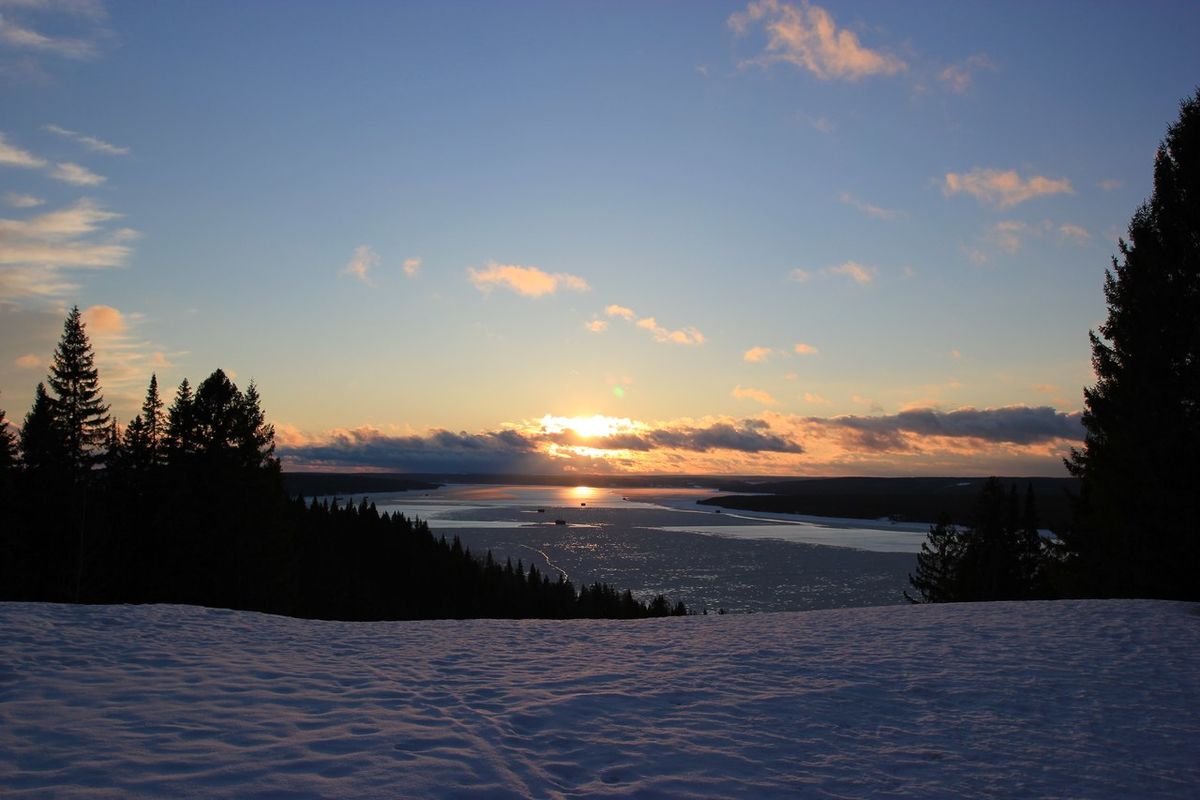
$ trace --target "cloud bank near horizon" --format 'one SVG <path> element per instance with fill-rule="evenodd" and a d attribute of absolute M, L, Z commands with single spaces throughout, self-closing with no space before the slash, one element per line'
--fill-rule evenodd
<path fill-rule="evenodd" d="M 1079 413 L 1060 412 L 1048 407 L 1015 406 L 991 409 L 912 409 L 889 415 L 867 416 L 807 417 L 766 412 L 759 418 L 682 420 L 651 424 L 621 420 L 599 433 L 532 420 L 478 433 L 440 429 L 394 436 L 375 427 L 335 430 L 311 437 L 282 424 L 278 451 L 288 469 L 335 469 L 446 473 L 651 473 L 670 472 L 762 474 L 848 474 L 866 471 L 910 474 L 916 464 L 939 470 L 986 472 L 989 464 L 1030 473 L 1061 472 L 1059 459 L 1084 437 Z"/>

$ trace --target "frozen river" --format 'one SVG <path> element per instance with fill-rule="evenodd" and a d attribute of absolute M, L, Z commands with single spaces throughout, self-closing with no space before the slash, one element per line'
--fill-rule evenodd
<path fill-rule="evenodd" d="M 478 555 L 490 549 L 496 558 L 532 563 L 553 577 L 560 572 L 578 585 L 604 581 L 643 597 L 662 593 L 697 610 L 770 611 L 898 604 L 928 526 L 872 520 L 846 520 L 726 511 L 696 503 L 717 493 L 712 488 L 672 489 L 452 484 L 430 492 L 379 493 L 370 497 L 381 511 L 400 512 L 427 520 L 435 533 L 458 537 Z"/>

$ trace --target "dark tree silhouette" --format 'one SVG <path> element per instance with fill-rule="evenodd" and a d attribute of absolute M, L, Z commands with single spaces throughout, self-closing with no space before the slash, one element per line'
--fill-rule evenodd
<path fill-rule="evenodd" d="M 1073 528 L 1062 536 L 1068 558 L 1067 572 L 1076 580 L 1072 592 L 1084 595 L 1200 599 L 1200 539 L 1195 531 L 1200 514 L 1200 304 L 1200 92 L 1181 104 L 1180 114 L 1156 152 L 1153 195 L 1131 218 L 1128 241 L 1119 242 L 1121 259 L 1114 258 L 1104 283 L 1109 315 L 1097 333 L 1090 333 L 1096 384 L 1084 392 L 1086 443 L 1066 461 L 1069 471 L 1082 479 L 1082 492 Z"/>
<path fill-rule="evenodd" d="M 17 460 L 16 436 L 9 427 L 5 410 L 0 409 L 0 473 L 6 474 L 15 468 Z"/>
<path fill-rule="evenodd" d="M 140 415 L 132 420 L 126 428 L 121 444 L 124 467 L 135 472 L 142 473 L 162 466 L 165 462 L 166 419 L 163 410 L 164 405 L 159 395 L 156 376 L 152 374 Z"/>
<path fill-rule="evenodd" d="M 24 420 L 20 435 L 21 460 L 26 469 L 34 474 L 50 473 L 65 470 L 67 463 L 67 450 L 62 431 L 56 420 L 55 402 L 48 394 L 43 383 L 37 383 L 34 403 Z"/>
<path fill-rule="evenodd" d="M 904 593 L 909 602 L 951 602 L 1030 599 L 1048 597 L 1050 592 L 1046 576 L 1050 556 L 1039 532 L 1037 514 L 1031 486 L 1027 488 L 1023 510 L 1014 484 L 1006 491 L 1000 480 L 992 476 L 982 487 L 966 527 L 957 527 L 945 515 L 931 528 L 918 556 L 916 573 L 909 576 L 909 581 L 920 597 Z"/>
<path fill-rule="evenodd" d="M 177 389 L 175 398 L 167 413 L 166 446 L 171 457 L 194 453 L 196 448 L 197 434 L 193 408 L 194 395 L 188 379 L 184 378 Z"/>
<path fill-rule="evenodd" d="M 75 306 L 71 310 L 64 324 L 63 333 L 54 353 L 47 381 L 55 396 L 54 417 L 62 432 L 68 463 L 78 477 L 86 476 L 98 459 L 97 452 L 103 449 L 108 436 L 109 421 L 108 408 L 103 399 L 93 352 L 79 308 Z"/>

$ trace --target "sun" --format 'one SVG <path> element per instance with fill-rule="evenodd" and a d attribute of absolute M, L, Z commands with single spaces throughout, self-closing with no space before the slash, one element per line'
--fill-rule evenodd
<path fill-rule="evenodd" d="M 630 430 L 634 425 L 630 420 L 597 414 L 590 416 L 560 417 L 548 415 L 542 418 L 540 422 L 544 431 L 551 433 L 560 433 L 566 431 L 570 431 L 582 438 L 602 438 L 609 437 L 621 432 Z"/>

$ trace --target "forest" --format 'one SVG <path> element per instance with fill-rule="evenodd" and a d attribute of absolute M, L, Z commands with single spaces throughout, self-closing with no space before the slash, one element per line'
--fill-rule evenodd
<path fill-rule="evenodd" d="M 682 602 L 672 605 L 661 594 L 646 603 L 603 583 L 577 588 L 560 576 L 554 581 L 531 565 L 494 562 L 490 551 L 479 558 L 457 541 L 434 536 L 424 521 L 378 512 L 373 503 L 343 504 L 287 493 L 274 452 L 274 434 L 253 381 L 242 391 L 219 368 L 194 389 L 185 378 L 167 409 L 152 375 L 140 414 L 121 430 L 104 402 L 93 352 L 78 307 L 69 313 L 45 383 L 37 386 L 34 403 L 16 436 L 0 414 L 0 600 L 100 603 L 183 603 L 324 619 L 377 620 L 440 618 L 632 618 L 687 614 Z"/>

